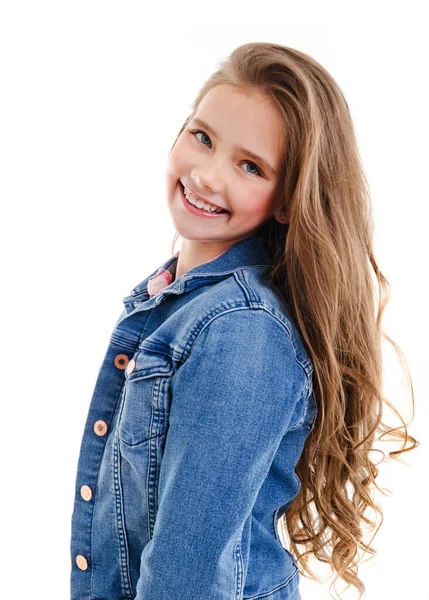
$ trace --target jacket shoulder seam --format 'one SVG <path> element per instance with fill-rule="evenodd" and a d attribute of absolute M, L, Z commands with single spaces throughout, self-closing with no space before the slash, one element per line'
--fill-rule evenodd
<path fill-rule="evenodd" d="M 193 347 L 204 330 L 213 322 L 218 318 L 226 314 L 240 310 L 244 310 L 257 311 L 262 310 L 281 326 L 286 331 L 293 350 L 294 356 L 296 361 L 300 366 L 304 374 L 306 383 L 303 390 L 303 394 L 308 393 L 309 387 L 309 379 L 312 373 L 312 364 L 302 360 L 297 349 L 294 337 L 289 326 L 278 315 L 276 310 L 261 303 L 250 307 L 242 302 L 232 303 L 227 306 L 223 305 L 215 308 L 203 319 L 196 324 L 189 336 L 182 355 L 182 361 L 185 361 L 189 356 Z"/>
<path fill-rule="evenodd" d="M 263 308 L 279 321 L 286 329 L 294 349 L 295 356 L 297 360 L 301 365 L 305 372 L 307 377 L 310 378 L 313 370 L 313 366 L 311 362 L 308 358 L 302 357 L 296 346 L 294 337 L 290 328 L 290 322 L 280 313 L 274 308 L 265 303 L 257 293 L 248 278 L 248 274 L 245 269 L 234 272 L 234 277 L 237 283 L 241 288 L 250 308 Z"/>

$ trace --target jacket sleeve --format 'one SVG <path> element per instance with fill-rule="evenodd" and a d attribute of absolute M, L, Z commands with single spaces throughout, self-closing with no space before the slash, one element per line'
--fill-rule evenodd
<path fill-rule="evenodd" d="M 243 580 L 248 569 L 240 545 L 243 527 L 251 511 L 284 434 L 296 421 L 296 407 L 306 389 L 306 374 L 296 358 L 290 334 L 283 324 L 264 309 L 236 309 L 214 317 L 200 330 L 186 360 L 177 370 L 171 381 L 172 398 L 169 424 L 160 471 L 158 494 L 158 510 L 152 538 L 143 550 L 136 600 L 227 600 L 242 597 Z"/>

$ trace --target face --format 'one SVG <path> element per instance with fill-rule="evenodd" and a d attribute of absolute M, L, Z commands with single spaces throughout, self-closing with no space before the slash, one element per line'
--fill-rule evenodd
<path fill-rule="evenodd" d="M 199 242 L 211 242 L 221 251 L 234 243 L 251 235 L 276 212 L 274 193 L 278 182 L 282 148 L 282 120 L 276 109 L 267 99 L 256 93 L 246 93 L 223 83 L 210 90 L 203 99 L 193 119 L 188 124 L 178 139 L 169 156 L 166 175 L 166 188 L 168 205 L 176 231 L 185 240 Z M 183 193 L 182 184 L 195 193 L 190 202 L 205 202 L 228 211 L 220 214 L 203 211 L 190 205 Z"/>

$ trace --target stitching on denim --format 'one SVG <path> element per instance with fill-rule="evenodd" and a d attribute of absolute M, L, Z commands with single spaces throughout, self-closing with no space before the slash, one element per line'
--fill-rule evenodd
<path fill-rule="evenodd" d="M 300 419 L 292 426 L 294 427 L 287 428 L 289 432 L 293 431 L 301 427 L 305 421 L 305 418 L 307 414 L 307 408 L 305 405 L 306 400 L 307 402 L 308 397 L 307 393 L 308 383 L 308 379 L 306 379 L 306 382 L 304 388 L 300 397 L 298 401 L 297 402 L 296 407 L 298 407 L 302 402 L 304 405 L 302 409 L 302 413 Z"/>
<path fill-rule="evenodd" d="M 104 455 L 107 443 L 105 439 L 104 444 L 103 451 L 99 460 L 97 470 L 96 468 L 97 476 L 96 483 L 94 487 L 94 501 L 92 507 L 90 519 L 90 551 L 89 549 L 90 557 L 90 564 L 91 568 L 90 581 L 90 591 L 89 591 L 91 599 L 92 600 L 93 596 L 93 579 L 94 571 L 92 567 L 93 563 L 94 534 L 93 522 L 94 514 L 94 509 L 96 500 L 97 492 L 97 487 L 100 468 Z M 122 402 L 123 396 L 125 392 L 125 384 L 121 391 L 115 404 L 113 409 L 111 418 L 108 423 L 108 428 L 110 432 L 111 427 L 118 404 L 119 403 L 120 411 L 122 408 Z"/>
<path fill-rule="evenodd" d="M 146 338 L 141 344 L 138 348 L 139 352 L 149 352 L 164 356 L 171 361 L 173 357 L 171 351 L 171 346 L 162 342 L 158 341 L 149 340 Z"/>
<path fill-rule="evenodd" d="M 249 275 L 246 270 L 234 274 L 238 283 L 243 289 L 247 290 L 246 297 L 248 298 L 249 306 L 252 308 L 261 308 L 267 311 L 283 325 L 287 330 L 291 340 L 294 350 L 297 362 L 299 362 L 307 375 L 310 375 L 313 368 L 311 361 L 307 360 L 302 360 L 300 359 L 298 350 L 296 346 L 294 337 L 290 329 L 290 321 L 284 322 L 285 317 L 273 307 L 263 302 L 252 287 L 251 282 L 248 278 Z M 274 285 L 277 289 L 279 294 L 282 295 L 278 287 Z"/>
<path fill-rule="evenodd" d="M 171 367 L 168 372 L 160 373 L 159 370 L 152 373 L 146 374 L 139 376 L 140 371 L 136 371 L 135 376 L 133 372 L 133 374 L 127 376 L 126 379 L 128 382 L 133 383 L 139 381 L 156 377 L 161 378 L 169 377 L 169 376 L 173 374 L 173 370 Z"/>
<path fill-rule="evenodd" d="M 305 408 L 301 419 L 293 428 L 289 429 L 290 432 L 302 426 L 306 422 L 308 413 L 310 409 L 309 402 L 313 389 L 311 382 L 311 379 L 307 379 L 306 387 L 305 387 L 302 395 L 300 399 L 304 399 L 305 403 Z M 315 418 L 315 414 L 312 419 L 312 424 L 310 430 L 314 424 Z"/>
<path fill-rule="evenodd" d="M 119 337 L 114 331 L 111 335 L 110 339 L 110 343 L 114 345 L 119 347 L 121 350 L 126 349 L 132 352 L 136 351 L 135 350 L 135 346 L 125 338 Z"/>
<path fill-rule="evenodd" d="M 164 403 L 160 404 L 160 399 L 162 399 L 167 392 L 171 377 L 166 375 L 164 376 L 154 376 L 150 392 L 151 404 L 151 418 L 148 431 L 148 435 L 144 435 L 143 439 L 132 442 L 123 438 L 121 425 L 122 423 L 122 410 L 119 416 L 118 428 L 121 441 L 128 447 L 135 447 L 156 438 L 162 436 L 165 432 L 166 416 L 164 408 Z"/>
<path fill-rule="evenodd" d="M 241 265 L 237 267 L 231 268 L 221 272 L 212 273 L 208 272 L 201 272 L 183 276 L 183 281 L 190 281 L 194 279 L 205 278 L 214 278 L 223 276 L 228 275 L 233 276 L 236 272 L 241 271 L 239 272 L 257 269 L 265 269 L 273 266 L 270 264 L 261 264 L 259 265 Z"/>
<path fill-rule="evenodd" d="M 282 318 L 279 317 L 279 313 L 274 309 L 265 305 L 261 307 L 267 312 L 272 315 L 272 317 L 276 319 L 283 328 L 285 328 L 288 333 L 291 343 L 293 347 L 296 360 L 303 370 L 306 376 L 306 380 L 312 371 L 312 365 L 308 361 L 302 360 L 301 361 L 294 337 L 292 333 L 290 323 L 288 322 L 285 323 Z"/>
<path fill-rule="evenodd" d="M 152 386 L 152 399 L 151 404 L 152 410 L 152 414 L 150 430 L 150 438 L 158 437 L 163 433 L 166 422 L 166 416 L 164 404 L 165 395 L 166 395 L 169 389 L 171 381 L 171 375 L 168 376 L 156 377 Z M 152 429 L 154 430 L 152 435 Z"/>
<path fill-rule="evenodd" d="M 114 454 L 113 467 L 115 494 L 116 520 L 120 549 L 120 570 L 122 583 L 124 587 L 125 592 L 128 597 L 133 598 L 135 595 L 132 584 L 130 572 L 129 553 L 125 530 L 125 519 L 123 507 L 123 494 L 120 477 L 120 462 L 118 446 L 118 431 L 113 442 L 114 448 Z"/>
<path fill-rule="evenodd" d="M 242 546 L 241 548 L 242 541 L 242 537 L 243 529 L 242 529 L 238 540 L 235 549 L 236 570 L 237 572 L 236 587 L 235 600 L 240 600 L 242 597 L 243 588 L 244 568 L 242 554 Z"/>
<path fill-rule="evenodd" d="M 294 572 L 287 578 L 285 582 L 284 582 L 278 586 L 267 592 L 262 593 L 255 596 L 247 597 L 246 596 L 245 600 L 258 600 L 261 598 L 266 598 L 272 595 L 280 590 L 284 587 L 288 585 L 291 580 L 296 576 L 299 571 L 297 567 L 296 567 Z"/>
<path fill-rule="evenodd" d="M 128 373 L 125 369 L 124 375 L 127 382 L 132 382 L 157 376 L 164 377 L 171 375 L 174 370 L 172 366 L 172 358 L 168 352 L 162 352 L 157 349 L 150 349 L 140 346 L 133 355 L 133 358 L 136 362 L 135 368 L 132 373 Z M 151 359 L 154 354 L 158 360 L 158 364 L 151 365 L 150 367 L 146 366 L 146 357 L 149 352 Z M 162 363 L 159 359 L 160 353 L 164 359 Z M 140 355 L 144 354 L 146 351 L 146 356 L 141 357 Z"/>
<path fill-rule="evenodd" d="M 283 549 L 287 550 L 284 545 L 284 543 L 279 533 L 279 528 L 278 524 L 281 520 L 284 521 L 284 516 L 287 512 L 288 508 L 295 498 L 291 499 L 284 505 L 280 507 L 273 512 L 272 526 L 276 540 L 279 542 Z M 295 478 L 300 485 L 300 482 L 295 472 Z M 284 508 L 283 509 L 280 515 L 279 514 L 280 508 Z"/>
<path fill-rule="evenodd" d="M 234 277 L 236 280 L 239 287 L 241 287 L 250 307 L 252 308 L 260 306 L 261 302 L 259 297 L 249 284 L 246 278 L 246 271 L 239 271 L 234 273 Z"/>
<path fill-rule="evenodd" d="M 134 443 L 130 443 L 125 440 L 121 437 L 120 438 L 121 444 L 129 448 L 133 448 L 146 444 L 152 440 L 165 436 L 166 432 L 162 432 L 162 433 L 155 435 L 152 436 L 141 441 Z"/>
<path fill-rule="evenodd" d="M 227 303 L 224 302 L 216 307 L 201 320 L 196 325 L 189 335 L 185 348 L 181 356 L 181 360 L 187 359 L 191 351 L 193 346 L 204 329 L 209 324 L 218 316 L 237 310 L 263 310 L 274 318 L 287 332 L 293 348 L 296 361 L 301 367 L 307 379 L 311 374 L 313 370 L 311 363 L 301 360 L 289 324 L 284 322 L 278 315 L 276 310 L 261 303 L 256 305 L 252 308 L 242 302 Z M 307 389 L 308 381 L 305 389 Z"/>
<path fill-rule="evenodd" d="M 227 308 L 223 305 L 219 306 L 214 309 L 201 321 L 195 326 L 188 339 L 185 350 L 182 356 L 182 360 L 184 357 L 188 358 L 190 353 L 198 338 L 207 326 L 211 324 L 216 318 L 222 315 L 239 310 L 263 310 L 273 318 L 286 330 L 294 351 L 295 360 L 303 370 L 305 378 L 305 383 L 298 402 L 300 402 L 308 391 L 309 385 L 309 369 L 306 362 L 305 364 L 299 359 L 295 342 L 291 331 L 288 325 L 278 318 L 276 312 L 262 304 L 257 308 L 250 308 L 237 302 L 238 306 Z"/>
<path fill-rule="evenodd" d="M 274 512 L 273 510 L 272 524 L 272 528 L 275 539 L 280 542 L 280 541 L 277 528 L 276 525 L 276 517 L 278 510 L 277 508 Z"/>
<path fill-rule="evenodd" d="M 156 519 L 158 495 L 160 460 L 158 460 L 158 441 L 152 437 L 147 446 L 148 466 L 147 471 L 146 484 L 148 511 L 148 523 L 149 539 L 152 539 Z"/>
<path fill-rule="evenodd" d="M 208 324 L 215 320 L 215 318 L 221 315 L 237 309 L 248 309 L 247 305 L 242 302 L 227 303 L 224 302 L 216 307 L 202 319 L 198 322 L 190 334 L 184 349 L 180 357 L 182 361 L 186 360 L 188 358 L 191 351 L 199 336 Z"/>

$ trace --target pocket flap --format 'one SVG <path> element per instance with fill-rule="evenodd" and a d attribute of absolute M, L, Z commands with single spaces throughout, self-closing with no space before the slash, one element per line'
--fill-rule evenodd
<path fill-rule="evenodd" d="M 132 381 L 139 379 L 143 379 L 157 375 L 165 376 L 173 373 L 172 359 L 167 355 L 151 351 L 140 347 L 131 360 L 135 361 L 134 369 L 129 374 L 128 370 L 128 366 L 125 370 L 125 376 L 127 380 Z"/>

